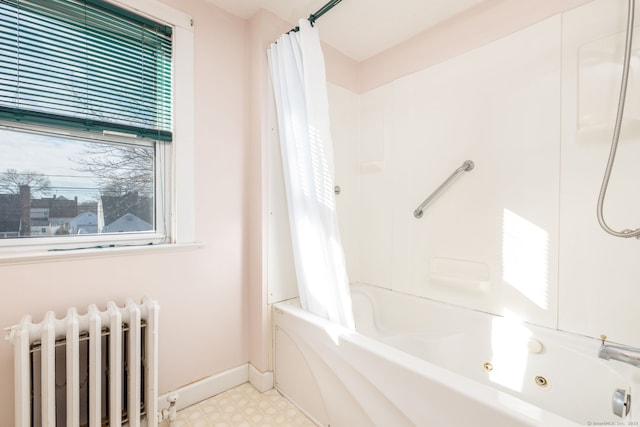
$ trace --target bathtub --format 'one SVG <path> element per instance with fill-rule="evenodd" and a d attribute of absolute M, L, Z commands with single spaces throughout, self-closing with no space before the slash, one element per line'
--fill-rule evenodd
<path fill-rule="evenodd" d="M 352 285 L 352 299 L 357 332 L 336 325 L 300 309 L 297 299 L 273 305 L 275 387 L 319 425 L 335 427 L 391 426 L 484 426 L 499 427 L 536 426 L 639 425 L 638 409 L 633 398 L 631 413 L 622 419 L 612 413 L 612 395 L 618 388 L 630 393 L 633 385 L 638 385 L 636 368 L 614 361 L 607 361 L 596 358 L 600 341 L 527 324 L 513 320 L 366 285 Z"/>

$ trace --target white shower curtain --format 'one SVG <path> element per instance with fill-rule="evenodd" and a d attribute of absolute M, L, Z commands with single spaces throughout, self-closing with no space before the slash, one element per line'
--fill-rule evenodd
<path fill-rule="evenodd" d="M 347 327 L 354 328 L 348 280 L 337 220 L 336 211 L 333 150 L 330 132 L 329 113 L 324 60 L 317 29 L 311 26 L 309 20 L 301 19 L 299 25 L 300 31 L 282 35 L 268 50 L 268 55 L 277 111 L 282 157 L 295 267 L 301 304 L 304 309 Z"/>

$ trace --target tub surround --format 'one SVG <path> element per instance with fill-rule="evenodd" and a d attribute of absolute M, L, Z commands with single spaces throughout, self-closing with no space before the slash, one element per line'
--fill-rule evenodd
<path fill-rule="evenodd" d="M 632 279 L 640 275 L 640 247 L 635 239 L 614 239 L 598 229 L 595 206 L 609 147 L 612 128 L 622 54 L 626 1 L 595 0 L 555 15 L 496 40 L 362 93 L 336 84 L 328 84 L 336 164 L 336 182 L 342 189 L 337 208 L 350 279 L 501 315 L 516 316 L 527 322 L 592 337 L 606 334 L 613 342 L 640 347 L 639 312 L 631 305 L 640 298 L 640 290 Z M 269 303 L 296 296 L 281 177 L 275 120 L 272 120 L 267 182 L 267 222 Z M 635 101 L 629 101 L 622 141 L 606 209 L 618 223 L 631 225 L 637 217 L 639 198 L 624 198 L 635 179 L 633 162 L 639 147 L 635 121 L 639 108 Z M 420 220 L 412 216 L 414 208 L 466 159 L 475 162 L 474 170 L 457 180 L 430 205 Z"/>
<path fill-rule="evenodd" d="M 337 184 L 343 188 L 338 207 L 350 279 L 504 316 L 514 316 L 530 323 L 596 338 L 605 333 L 614 343 L 640 347 L 640 312 L 634 308 L 640 296 L 636 278 L 640 276 L 640 245 L 636 239 L 616 239 L 605 234 L 598 226 L 595 207 L 608 152 L 616 106 L 625 27 L 626 1 L 597 0 L 549 18 L 483 46 L 359 95 L 330 86 L 332 125 L 336 128 Z M 640 143 L 636 124 L 640 103 L 628 101 L 616 168 L 605 210 L 615 224 L 637 226 L 640 199 L 628 197 L 638 174 L 633 162 L 639 157 Z M 412 211 L 464 160 L 473 160 L 476 168 L 455 181 L 416 220 Z M 339 135 L 359 135 L 359 139 L 340 139 Z M 345 99 L 360 106 L 354 109 Z"/>

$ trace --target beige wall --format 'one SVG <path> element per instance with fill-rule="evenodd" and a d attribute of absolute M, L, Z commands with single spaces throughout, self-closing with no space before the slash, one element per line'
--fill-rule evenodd
<path fill-rule="evenodd" d="M 137 300 L 146 294 L 160 302 L 160 353 L 159 386 L 161 394 L 207 376 L 239 366 L 248 361 L 247 271 L 246 195 L 247 85 L 247 22 L 227 14 L 198 0 L 164 0 L 168 4 L 195 17 L 195 160 L 193 166 L 195 177 L 195 238 L 205 246 L 195 250 L 16 265 L 0 264 L 0 328 L 17 324 L 23 314 L 32 314 L 38 321 L 47 310 L 55 310 L 60 318 L 69 306 L 76 306 L 83 312 L 90 303 L 101 304 L 111 299 L 121 304 L 127 296 Z M 11 344 L 3 339 L 0 343 L 0 424 L 4 425 L 13 418 L 13 360 Z"/>

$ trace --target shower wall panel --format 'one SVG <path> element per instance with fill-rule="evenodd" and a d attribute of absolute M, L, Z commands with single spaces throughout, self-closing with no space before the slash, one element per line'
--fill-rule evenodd
<path fill-rule="evenodd" d="M 597 337 L 604 333 L 611 340 L 640 347 L 640 311 L 636 308 L 640 297 L 640 240 L 611 237 L 599 227 L 596 217 L 596 206 L 612 138 L 621 78 L 627 11 L 627 1 L 599 0 L 569 12 L 563 15 L 562 148 L 562 176 L 561 183 L 559 296 L 560 300 L 559 325 L 561 329 Z M 634 38 L 627 100 L 618 151 L 604 206 L 604 216 L 609 225 L 617 231 L 640 227 L 640 199 L 638 195 L 640 143 L 640 35 L 636 26 Z M 640 22 L 640 13 L 636 11 L 636 23 Z"/>
<path fill-rule="evenodd" d="M 561 18 L 556 16 L 512 35 L 364 94 L 362 98 L 361 191 L 360 281 L 502 315 L 516 316 L 534 323 L 555 327 L 557 320 L 557 258 L 559 177 Z M 466 160 L 475 161 L 475 169 L 461 175 L 425 209 L 422 219 L 415 219 L 412 211 Z"/>
<path fill-rule="evenodd" d="M 359 281 L 593 337 L 605 334 L 613 341 L 640 347 L 640 310 L 635 309 L 640 297 L 640 241 L 610 237 L 599 228 L 596 217 L 596 204 L 610 145 L 621 75 L 627 2 L 623 0 L 597 0 L 361 95 L 360 187 Z M 636 27 L 627 105 L 621 140 L 604 210 L 608 223 L 617 230 L 640 227 L 640 199 L 637 195 L 640 147 L 640 32 Z M 413 218 L 412 211 L 465 160 L 473 160 L 476 168 L 459 176 L 424 212 L 422 219 Z"/>

